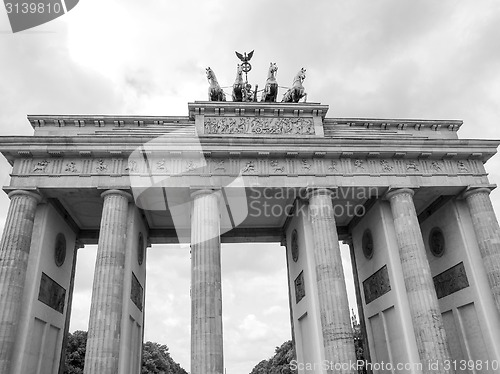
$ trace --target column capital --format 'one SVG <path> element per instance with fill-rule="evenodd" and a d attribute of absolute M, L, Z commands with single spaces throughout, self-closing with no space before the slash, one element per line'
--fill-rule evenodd
<path fill-rule="evenodd" d="M 336 192 L 337 188 L 333 187 L 334 188 L 320 187 L 307 187 L 306 190 L 306 197 L 309 201 L 312 197 L 317 196 L 329 196 L 331 199 Z"/>
<path fill-rule="evenodd" d="M 36 203 L 40 203 L 42 199 L 42 197 L 37 191 L 33 191 L 27 190 L 17 189 L 19 190 L 14 190 L 8 193 L 9 200 L 10 199 L 14 196 L 18 195 L 22 195 L 29 196 L 33 198 L 38 202 Z"/>
<path fill-rule="evenodd" d="M 414 189 L 415 188 L 405 187 L 400 187 L 402 188 L 397 187 L 395 188 L 390 188 L 384 197 L 385 200 L 389 200 L 393 197 L 397 195 L 406 193 L 413 197 L 415 192 Z"/>
<path fill-rule="evenodd" d="M 125 191 L 116 189 L 109 189 L 111 190 L 107 190 L 100 194 L 101 198 L 105 198 L 106 196 L 113 195 L 120 195 L 126 198 L 129 202 L 134 200 L 131 194 Z"/>
<path fill-rule="evenodd" d="M 479 193 L 485 193 L 489 195 L 491 192 L 495 187 L 496 186 L 469 186 L 460 196 L 461 198 L 466 199 L 470 196 Z"/>
<path fill-rule="evenodd" d="M 194 198 L 201 195 L 210 195 L 218 192 L 221 190 L 218 188 L 201 188 L 197 189 L 192 189 L 191 196 L 191 198 Z"/>

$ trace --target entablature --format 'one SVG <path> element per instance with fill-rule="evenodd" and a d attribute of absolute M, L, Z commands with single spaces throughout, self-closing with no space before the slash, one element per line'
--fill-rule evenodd
<path fill-rule="evenodd" d="M 62 157 L 95 158 L 109 157 L 118 158 L 127 158 L 131 154 L 138 151 L 160 155 L 181 154 L 189 155 L 195 153 L 208 155 L 215 158 L 220 157 L 295 158 L 352 158 L 381 159 L 394 158 L 411 159 L 477 159 L 484 163 L 495 154 L 500 141 L 494 140 L 421 139 L 396 138 L 380 139 L 375 137 L 365 138 L 303 138 L 299 141 L 293 137 L 272 138 L 252 137 L 233 138 L 217 137 L 192 138 L 186 137 L 172 137 L 163 134 L 162 136 L 145 136 L 103 137 L 91 136 L 65 137 L 55 136 L 31 137 L 21 136 L 0 138 L 0 150 L 12 165 L 16 159 L 27 158 L 58 158 Z"/>

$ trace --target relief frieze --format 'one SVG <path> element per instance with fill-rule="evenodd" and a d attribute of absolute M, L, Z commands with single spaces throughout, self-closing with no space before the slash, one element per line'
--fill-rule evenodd
<path fill-rule="evenodd" d="M 50 161 L 45 160 L 41 160 L 35 163 L 32 171 L 34 172 L 38 172 L 42 173 L 46 172 L 47 166 L 49 165 Z"/>
<path fill-rule="evenodd" d="M 73 161 L 66 163 L 64 171 L 67 172 L 73 173 L 77 173 L 78 171 L 77 166 L 76 168 L 76 163 Z"/>
<path fill-rule="evenodd" d="M 253 174 L 257 173 L 256 167 L 254 161 L 248 161 L 242 170 L 241 169 L 242 174 Z"/>
<path fill-rule="evenodd" d="M 144 292 L 143 287 L 133 272 L 132 273 L 131 285 L 130 298 L 131 300 L 140 311 L 142 312 L 143 308 Z"/>
<path fill-rule="evenodd" d="M 226 165 L 225 160 L 212 160 L 213 168 L 213 170 L 215 173 L 220 172 L 224 174 L 226 171 Z"/>
<path fill-rule="evenodd" d="M 264 135 L 268 134 L 289 135 L 315 135 L 314 123 L 312 118 L 262 118 L 258 117 L 254 118 L 246 117 L 224 117 L 220 118 L 214 117 L 205 117 L 204 122 L 204 130 L 205 134 L 260 134 Z"/>
<path fill-rule="evenodd" d="M 465 162 L 466 161 L 458 161 L 457 164 L 458 172 L 461 173 L 468 173 L 469 171 L 469 170 Z"/>
<path fill-rule="evenodd" d="M 432 161 L 431 164 L 431 170 L 435 173 L 439 173 L 443 172 L 443 168 L 444 166 L 442 162 L 436 161 Z"/>
<path fill-rule="evenodd" d="M 363 289 L 365 298 L 365 302 L 367 305 L 378 298 L 387 293 L 391 290 L 391 286 L 389 278 L 387 266 L 385 264 L 382 268 L 377 271 L 363 282 Z"/>
<path fill-rule="evenodd" d="M 101 159 L 97 160 L 97 165 L 95 168 L 95 169 L 98 173 L 102 173 L 107 171 L 108 170 L 108 166 L 105 160 Z"/>
<path fill-rule="evenodd" d="M 382 171 L 388 173 L 393 172 L 394 168 L 394 166 L 390 164 L 389 160 L 383 159 L 379 161 L 382 168 Z"/>
<path fill-rule="evenodd" d="M 311 171 L 312 164 L 306 159 L 303 159 L 301 160 L 302 168 L 305 171 Z"/>
<path fill-rule="evenodd" d="M 273 172 L 274 173 L 281 174 L 285 173 L 285 166 L 280 164 L 278 160 L 270 160 L 270 163 L 271 169 Z"/>
<path fill-rule="evenodd" d="M 299 303 L 305 296 L 305 290 L 304 277 L 303 270 L 296 278 L 294 281 L 295 289 L 295 295 L 296 303 Z"/>
<path fill-rule="evenodd" d="M 166 162 L 165 159 L 162 159 L 156 162 L 156 170 L 159 171 L 167 172 L 168 171 L 166 166 Z"/>
<path fill-rule="evenodd" d="M 136 161 L 129 161 L 126 168 L 125 169 L 126 172 L 134 173 L 138 171 L 138 165 Z"/>
<path fill-rule="evenodd" d="M 468 279 L 465 268 L 463 262 L 460 263 L 437 275 L 433 277 L 434 284 L 436 291 L 438 299 L 440 299 L 465 288 L 469 287 Z"/>
<path fill-rule="evenodd" d="M 332 160 L 326 163 L 328 164 L 327 168 L 328 172 L 332 173 L 334 172 L 338 172 L 337 167 L 337 160 Z"/>
<path fill-rule="evenodd" d="M 55 176 L 128 175 L 140 176 L 155 175 L 181 176 L 186 175 L 194 176 L 199 175 L 205 176 L 216 175 L 224 176 L 251 175 L 266 177 L 275 176 L 296 176 L 300 175 L 323 176 L 364 176 L 369 175 L 375 177 L 387 175 L 406 176 L 461 175 L 484 176 L 485 172 L 481 163 L 476 160 L 431 160 L 391 158 L 378 159 L 374 158 L 363 159 L 350 156 L 333 159 L 326 157 L 317 158 L 313 157 L 283 157 L 264 155 L 260 157 L 251 157 L 230 156 L 226 158 L 209 157 L 204 160 L 198 157 L 185 158 L 177 154 L 173 157 L 163 154 L 158 157 L 149 157 L 145 159 L 129 160 L 125 158 L 69 158 L 21 160 L 14 170 L 13 175 L 23 177 L 40 175 Z"/>
<path fill-rule="evenodd" d="M 64 310 L 65 303 L 66 289 L 64 288 L 46 274 L 42 272 L 39 289 L 38 300 L 45 304 L 54 310 L 62 314 L 63 314 Z"/>

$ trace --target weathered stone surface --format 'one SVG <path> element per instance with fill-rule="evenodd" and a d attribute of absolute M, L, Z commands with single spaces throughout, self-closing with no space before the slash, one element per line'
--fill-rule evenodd
<path fill-rule="evenodd" d="M 430 370 L 428 362 L 443 362 L 450 359 L 449 350 L 440 309 L 430 269 L 418 220 L 413 201 L 414 190 L 401 188 L 389 192 L 387 197 L 390 202 L 404 279 L 419 355 L 424 368 L 424 373 L 451 373 L 455 371 L 442 369 L 437 371 Z"/>
<path fill-rule="evenodd" d="M 66 290 L 60 285 L 46 274 L 42 272 L 38 297 L 38 300 L 42 302 L 51 308 L 62 314 L 64 313 Z"/>
<path fill-rule="evenodd" d="M 304 275 L 302 271 L 297 277 L 294 282 L 295 288 L 295 295 L 296 303 L 299 303 L 301 299 L 305 296 L 305 292 Z"/>
<path fill-rule="evenodd" d="M 343 363 L 347 368 L 338 373 L 356 373 L 347 366 L 356 360 L 347 294 L 338 238 L 335 228 L 336 226 L 330 190 L 325 189 L 311 189 L 309 200 L 309 211 L 314 241 L 314 254 L 321 323 L 323 336 L 323 343 L 325 351 L 325 360 L 332 363 Z"/>
<path fill-rule="evenodd" d="M 200 176 L 246 174 L 245 168 L 251 161 L 255 166 L 254 173 L 262 175 L 320 175 L 361 177 L 367 175 L 374 177 L 415 177 L 448 176 L 477 177 L 487 175 L 480 160 L 460 160 L 456 162 L 446 162 L 442 159 L 429 160 L 415 159 L 406 159 L 388 158 L 380 160 L 367 160 L 366 154 L 360 153 L 358 157 L 326 158 L 311 157 L 310 152 L 302 155 L 298 152 L 291 157 L 285 152 L 276 150 L 256 158 L 219 156 L 217 152 L 210 153 L 210 159 L 193 158 L 192 152 L 179 153 L 158 152 L 140 160 L 112 157 L 95 159 L 75 157 L 58 158 L 56 164 L 53 159 L 35 158 L 29 162 L 25 160 L 14 168 L 13 176 L 23 178 L 39 178 L 43 176 L 63 177 L 75 180 L 90 176 L 108 176 L 121 177 L 130 175 L 139 176 Z M 465 161 L 470 166 L 465 169 L 459 168 Z M 41 163 L 46 166 L 40 168 Z"/>
<path fill-rule="evenodd" d="M 488 279 L 489 284 L 495 301 L 497 309 L 500 313 L 500 228 L 489 195 L 491 189 L 485 188 L 477 188 L 466 192 L 465 197 L 470 211 L 474 229 Z"/>
<path fill-rule="evenodd" d="M 85 361 L 84 374 L 93 374 L 117 373 L 118 368 L 123 300 L 123 291 L 127 224 L 128 204 L 131 197 L 128 193 L 117 190 L 108 190 L 101 195 L 104 200 L 94 278 L 87 345 L 87 350 Z"/>
<path fill-rule="evenodd" d="M 0 373 L 9 373 L 10 369 L 13 350 L 19 320 L 29 254 L 36 208 L 41 199 L 40 195 L 31 191 L 16 190 L 8 194 L 11 200 L 0 248 Z"/>
<path fill-rule="evenodd" d="M 388 271 L 387 269 L 387 265 L 385 265 L 377 271 L 363 282 L 363 288 L 365 299 L 365 303 L 368 304 L 391 290 L 391 288 Z"/>
<path fill-rule="evenodd" d="M 433 279 L 438 299 L 445 297 L 454 293 L 469 286 L 469 283 L 466 272 L 463 262 L 460 263 L 441 273 L 433 277 Z"/>
<path fill-rule="evenodd" d="M 143 310 L 143 305 L 144 291 L 142 286 L 138 280 L 134 273 L 132 273 L 131 286 L 131 293 L 130 297 L 132 301 L 142 313 Z"/>
<path fill-rule="evenodd" d="M 191 266 L 192 272 L 191 301 L 191 374 L 222 374 L 224 370 L 223 357 L 222 304 L 220 249 L 220 232 L 219 193 L 211 190 L 202 190 L 193 193 L 193 208 L 191 222 L 192 226 L 191 245 Z"/>

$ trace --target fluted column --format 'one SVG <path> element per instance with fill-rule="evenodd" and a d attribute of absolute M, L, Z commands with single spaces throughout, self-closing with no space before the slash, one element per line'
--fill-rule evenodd
<path fill-rule="evenodd" d="M 31 242 L 36 208 L 42 197 L 37 193 L 21 190 L 14 190 L 7 195 L 11 199 L 0 247 L 0 373 L 9 373 L 20 314 Z"/>
<path fill-rule="evenodd" d="M 131 198 L 128 193 L 118 190 L 108 190 L 100 195 L 104 200 L 100 229 L 93 287 L 84 371 L 85 374 L 117 374 L 118 367 L 123 301 L 123 292 L 128 204 Z"/>
<path fill-rule="evenodd" d="M 356 373 L 348 366 L 356 361 L 354 343 L 344 274 L 331 197 L 331 191 L 324 189 L 310 189 L 309 194 L 309 212 L 313 234 L 315 266 L 318 294 L 325 358 L 329 364 L 343 364 L 342 369 L 335 373 Z"/>
<path fill-rule="evenodd" d="M 220 236 L 219 193 L 211 190 L 200 190 L 192 194 L 193 204 L 191 223 L 191 346 L 191 374 L 223 374 L 223 367 L 222 299 L 221 284 Z"/>
<path fill-rule="evenodd" d="M 402 188 L 388 192 L 387 198 L 390 202 L 404 279 L 417 346 L 424 373 L 453 373 L 453 370 L 432 370 L 427 363 L 432 362 L 443 363 L 450 358 L 448 346 L 442 318 L 435 289 L 413 200 L 414 190 Z"/>
<path fill-rule="evenodd" d="M 496 305 L 498 311 L 500 312 L 500 229 L 489 195 L 491 190 L 487 188 L 477 188 L 468 191 L 464 194 L 471 216 L 481 256 L 484 264 L 487 277 Z"/>

